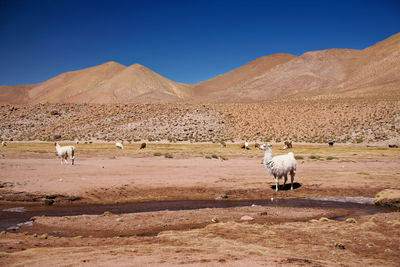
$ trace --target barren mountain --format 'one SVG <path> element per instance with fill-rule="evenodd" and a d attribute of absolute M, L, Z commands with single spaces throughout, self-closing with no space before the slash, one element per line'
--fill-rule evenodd
<path fill-rule="evenodd" d="M 247 81 L 259 76 L 267 72 L 278 65 L 283 64 L 297 57 L 296 56 L 288 54 L 274 54 L 268 56 L 262 57 L 242 66 L 231 71 L 208 80 L 203 82 L 198 83 L 193 85 L 194 98 L 203 99 L 202 97 L 208 97 L 213 96 L 220 94 L 224 94 L 229 95 L 230 88 L 241 87 L 245 81 Z"/>
<path fill-rule="evenodd" d="M 4 86 L 0 87 L 0 103 L 42 103 L 46 102 L 53 103 L 132 103 L 142 99 L 143 102 L 162 101 L 176 101 L 184 97 L 188 97 L 191 93 L 190 87 L 186 85 L 169 80 L 159 75 L 147 68 L 138 64 L 127 67 L 115 62 L 109 62 L 101 65 L 81 70 L 64 73 L 42 83 L 34 85 L 10 86 Z"/>
<path fill-rule="evenodd" d="M 202 95 L 200 91 L 209 92 L 208 88 L 217 88 L 208 95 L 207 101 L 230 101 L 234 102 L 272 100 L 285 98 L 319 96 L 350 97 L 362 96 L 366 94 L 394 94 L 399 95 L 400 89 L 400 34 L 397 34 L 373 46 L 363 50 L 343 49 L 332 49 L 308 52 L 298 57 L 293 56 L 287 60 L 277 61 L 268 68 L 254 76 L 249 75 L 240 81 L 223 87 L 218 84 L 220 76 L 194 86 L 194 95 Z M 241 69 L 241 67 L 222 76 L 235 72 Z M 265 61 L 272 62 L 270 58 L 266 56 Z M 257 60 L 242 67 L 256 63 Z M 205 88 L 202 84 L 208 84 Z"/>
<path fill-rule="evenodd" d="M 379 95 L 383 94 L 400 96 L 400 33 L 399 33 L 375 45 L 362 50 L 344 49 L 332 49 L 308 52 L 300 56 L 285 54 L 275 54 L 262 57 L 229 72 L 199 83 L 190 85 L 174 82 L 138 64 L 127 67 L 115 62 L 110 62 L 94 67 L 62 74 L 42 83 L 32 85 L 10 86 L 0 86 L 0 103 L 41 103 L 45 102 L 54 103 L 115 103 L 166 102 L 188 101 L 193 102 L 255 102 L 291 98 L 323 96 L 328 97 L 359 97 L 365 95 Z"/>

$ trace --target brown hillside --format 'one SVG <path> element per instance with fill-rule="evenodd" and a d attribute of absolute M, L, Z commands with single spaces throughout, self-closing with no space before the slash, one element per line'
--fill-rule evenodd
<path fill-rule="evenodd" d="M 189 87 L 186 85 L 174 82 L 162 76 L 139 64 L 134 64 L 115 74 L 113 77 L 99 85 L 93 90 L 88 91 L 83 94 L 74 96 L 71 102 L 78 103 L 82 103 L 86 102 L 91 103 L 131 103 L 138 102 L 138 98 L 152 102 L 153 101 L 162 101 L 167 100 L 171 101 L 190 96 L 191 92 Z"/>
<path fill-rule="evenodd" d="M 82 95 L 85 93 L 95 89 L 103 83 L 110 79 L 117 73 L 126 68 L 125 66 L 115 62 L 110 62 L 97 66 L 76 71 L 64 73 L 37 85 L 30 90 L 28 95 L 31 100 L 36 103 L 43 102 L 57 103 L 60 102 L 69 102 L 70 99 L 79 94 Z"/>
<path fill-rule="evenodd" d="M 19 85 L 17 86 L 0 86 L 0 103 L 9 104 L 25 104 L 29 103 L 29 99 L 28 94 L 29 90 L 35 86 L 36 85 Z"/>
<path fill-rule="evenodd" d="M 42 83 L 33 85 L 5 86 L 0 86 L 0 103 L 11 104 L 22 103 L 107 103 L 174 102 L 180 101 L 197 102 L 256 102 L 281 99 L 306 97 L 341 98 L 379 95 L 383 94 L 400 96 L 400 32 L 387 39 L 363 50 L 341 49 L 332 49 L 308 52 L 300 56 L 285 54 L 275 54 L 259 58 L 243 66 L 209 80 L 190 85 L 174 82 L 141 65 L 137 64 L 127 67 L 115 62 L 110 62 L 94 67 L 62 74 Z"/>
<path fill-rule="evenodd" d="M 221 92 L 228 93 L 224 91 L 235 86 L 240 87 L 243 82 L 254 78 L 265 73 L 278 65 L 285 63 L 297 57 L 289 54 L 274 54 L 268 56 L 262 57 L 255 60 L 231 71 L 213 78 L 209 80 L 195 84 L 193 87 L 193 90 L 195 97 L 199 98 L 202 96 L 209 96 L 212 94 L 217 94 Z"/>

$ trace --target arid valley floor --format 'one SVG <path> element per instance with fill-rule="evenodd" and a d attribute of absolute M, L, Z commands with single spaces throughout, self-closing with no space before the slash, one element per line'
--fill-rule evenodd
<path fill-rule="evenodd" d="M 139 149 L 140 143 L 125 144 L 125 150 L 116 150 L 113 143 L 74 144 L 77 151 L 75 165 L 61 165 L 52 142 L 13 142 L 0 149 L 1 212 L 2 224 L 11 213 L 5 209 L 23 207 L 26 214 L 38 214 L 43 210 L 61 210 L 56 216 L 34 216 L 32 224 L 0 234 L 0 261 L 3 266 L 44 266 L 109 265 L 136 266 L 164 264 L 245 266 L 358 266 L 367 264 L 377 266 L 398 266 L 400 259 L 400 215 L 398 211 L 383 209 L 360 214 L 345 208 L 345 203 L 327 208 L 316 205 L 279 205 L 281 199 L 336 199 L 328 197 L 361 197 L 372 198 L 380 191 L 387 188 L 400 189 L 400 150 L 379 146 L 353 145 L 295 144 L 292 150 L 297 158 L 298 168 L 293 191 L 285 189 L 275 193 L 273 180 L 261 163 L 263 152 L 252 145 L 250 150 L 242 150 L 238 144 L 229 144 L 224 148 L 217 144 L 173 144 L 149 143 L 144 151 Z M 183 208 L 168 208 L 168 204 L 187 200 L 210 200 L 216 207 L 197 208 L 188 204 Z M 135 202 L 144 206 L 155 205 L 154 210 L 143 212 L 120 213 L 116 207 Z M 83 209 L 80 215 L 62 215 L 62 210 L 67 211 L 79 207 Z M 286 153 L 280 144 L 273 144 L 274 155 Z M 223 206 L 243 200 L 249 201 L 247 206 Z M 97 212 L 99 204 L 108 204 L 105 211 Z M 256 205 L 260 200 L 271 201 L 270 205 Z"/>
<path fill-rule="evenodd" d="M 125 65 L 112 61 L 82 69 L 72 69 L 40 83 L 0 87 L 0 141 L 8 144 L 0 147 L 0 266 L 152 266 L 156 265 L 249 266 L 400 266 L 400 214 L 398 210 L 375 206 L 374 197 L 384 189 L 400 190 L 400 32 L 364 49 L 330 49 L 306 52 L 300 56 L 283 53 L 265 55 L 211 79 L 193 84 L 175 82 L 140 64 Z M 276 193 L 274 181 L 262 163 L 263 151 L 255 148 L 255 143 L 272 143 L 273 155 L 293 152 L 297 160 L 297 169 L 293 191 L 287 186 Z M 75 165 L 60 164 L 54 144 L 76 146 Z M 283 150 L 284 141 L 293 141 L 293 149 Z M 245 141 L 250 142 L 250 151 L 239 148 Z M 122 140 L 125 148 L 120 150 L 114 145 Z M 148 145 L 145 149 L 138 149 L 143 141 Z M 400 205 L 400 196 L 395 201 Z"/>

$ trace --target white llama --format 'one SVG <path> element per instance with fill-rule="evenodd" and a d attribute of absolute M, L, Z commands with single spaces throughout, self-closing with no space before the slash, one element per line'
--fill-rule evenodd
<path fill-rule="evenodd" d="M 55 144 L 57 154 L 61 159 L 61 164 L 63 164 L 63 160 L 67 165 L 68 163 L 68 161 L 67 160 L 69 156 L 71 159 L 71 165 L 74 165 L 74 159 L 75 147 L 73 146 L 60 146 L 57 141 Z"/>
<path fill-rule="evenodd" d="M 116 142 L 115 145 L 117 149 L 124 149 L 123 145 L 123 141 L 119 142 Z"/>
<path fill-rule="evenodd" d="M 291 190 L 293 190 L 293 183 L 297 165 L 293 152 L 289 152 L 288 154 L 276 156 L 272 157 L 272 152 L 270 143 L 267 145 L 267 149 L 265 149 L 266 145 L 265 144 L 261 146 L 265 151 L 264 156 L 264 160 L 263 162 L 266 168 L 269 173 L 273 174 L 275 180 L 276 186 L 276 193 L 279 189 L 279 179 L 284 176 L 284 187 L 287 181 L 287 176 L 289 172 L 291 176 Z"/>

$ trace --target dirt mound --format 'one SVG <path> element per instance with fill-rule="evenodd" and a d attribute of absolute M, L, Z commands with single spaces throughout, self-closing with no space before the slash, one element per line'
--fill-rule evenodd
<path fill-rule="evenodd" d="M 376 205 L 393 207 L 400 208 L 400 190 L 390 189 L 386 189 L 384 190 L 379 192 L 375 197 L 374 201 Z"/>

